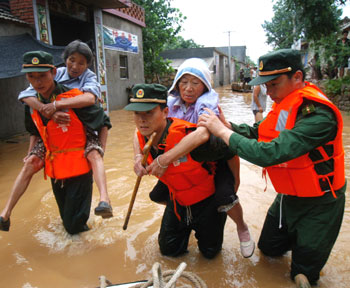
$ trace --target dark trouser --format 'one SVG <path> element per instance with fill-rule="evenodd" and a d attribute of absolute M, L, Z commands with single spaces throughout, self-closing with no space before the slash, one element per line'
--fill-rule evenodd
<path fill-rule="evenodd" d="M 215 200 L 218 207 L 224 205 L 233 204 L 238 198 L 234 190 L 235 179 L 228 165 L 226 160 L 219 160 L 216 167 L 214 180 L 215 182 Z"/>
<path fill-rule="evenodd" d="M 51 179 L 52 187 L 63 223 L 64 227 L 69 234 L 76 234 L 87 230 L 86 224 L 89 217 L 92 197 L 92 172 L 90 171 L 89 173 L 63 180 L 57 180 L 55 184 L 55 179 Z"/>
<path fill-rule="evenodd" d="M 319 278 L 320 271 L 326 263 L 339 232 L 341 225 L 344 211 L 345 197 L 345 193 L 337 193 L 337 199 L 332 198 L 332 193 L 328 193 L 322 197 L 308 198 L 302 198 L 291 196 L 285 196 L 278 195 L 268 211 L 258 244 L 259 249 L 267 256 L 280 256 L 289 250 L 292 250 L 291 276 L 292 280 L 298 274 L 302 273 L 306 276 L 311 284 L 315 284 Z M 282 201 L 282 217 L 280 220 L 280 205 Z M 282 227 L 278 228 L 281 220 Z"/>
<path fill-rule="evenodd" d="M 217 207 L 234 203 L 238 198 L 234 190 L 235 179 L 228 165 L 226 160 L 219 160 L 216 167 L 214 180 L 215 182 L 215 199 Z M 152 201 L 159 203 L 166 203 L 169 199 L 169 191 L 167 186 L 162 182 L 159 179 L 157 183 L 154 187 L 150 193 L 149 196 Z"/>
<path fill-rule="evenodd" d="M 169 194 L 169 190 L 166 184 L 165 184 L 159 180 L 158 181 L 157 183 L 149 194 L 150 199 L 155 202 L 158 203 L 167 203 L 170 198 Z"/>
<path fill-rule="evenodd" d="M 174 210 L 174 205 L 173 201 L 169 201 L 165 209 L 158 238 L 161 253 L 164 255 L 173 257 L 178 256 L 187 252 L 188 243 L 191 231 L 195 230 L 195 236 L 198 241 L 198 247 L 204 257 L 210 259 L 215 257 L 219 251 L 221 251 L 223 241 L 224 227 L 226 220 L 226 213 L 218 213 L 215 201 L 213 196 L 212 196 L 204 200 L 191 206 L 182 206 L 176 202 L 176 209 L 181 218 L 181 222 L 177 217 Z"/>

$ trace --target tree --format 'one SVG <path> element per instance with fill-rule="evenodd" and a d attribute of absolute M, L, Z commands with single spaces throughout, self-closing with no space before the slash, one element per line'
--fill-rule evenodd
<path fill-rule="evenodd" d="M 273 45 L 276 49 L 290 47 L 293 42 L 303 38 L 308 41 L 318 40 L 323 37 L 327 37 L 339 30 L 339 23 L 341 14 L 341 10 L 338 7 L 345 4 L 349 0 L 278 0 L 273 7 L 275 14 L 271 22 L 265 21 L 262 26 L 266 33 L 267 39 L 267 43 Z"/>
<path fill-rule="evenodd" d="M 199 48 L 204 46 L 202 45 L 197 44 L 192 40 L 194 39 L 185 40 L 182 36 L 178 36 L 174 38 L 173 41 L 169 42 L 170 43 L 165 43 L 164 48 L 164 50 L 178 49 L 183 48 Z"/>
<path fill-rule="evenodd" d="M 280 0 L 273 6 L 274 16 L 270 22 L 266 21 L 261 25 L 266 33 L 267 43 L 271 45 L 277 49 L 290 48 L 294 41 L 300 31 L 296 29 L 294 13 L 285 5 L 284 0 Z"/>
<path fill-rule="evenodd" d="M 345 1 L 331 0 L 285 0 L 286 6 L 290 9 L 294 9 L 295 13 L 295 17 L 298 28 L 304 35 L 307 40 L 315 40 L 328 36 L 333 33 L 338 31 L 341 13 L 341 11 L 338 7 L 337 4 L 345 3 Z"/>
<path fill-rule="evenodd" d="M 253 67 L 257 65 L 257 63 L 256 63 L 248 56 L 246 56 L 245 61 L 245 63 L 250 65 L 252 67 L 253 65 Z"/>
<path fill-rule="evenodd" d="M 182 14 L 179 9 L 171 7 L 171 0 L 132 0 L 137 4 L 143 7 L 145 11 L 145 19 L 146 27 L 144 28 L 142 33 L 143 37 L 143 44 L 144 64 L 145 76 L 150 79 L 157 77 L 159 80 L 159 76 L 169 71 L 170 67 L 168 62 L 163 60 L 159 55 L 165 44 L 173 41 L 176 36 L 181 30 L 181 25 L 186 18 Z"/>

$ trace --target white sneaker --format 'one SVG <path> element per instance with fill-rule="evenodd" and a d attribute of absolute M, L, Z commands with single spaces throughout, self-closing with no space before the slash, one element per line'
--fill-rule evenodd
<path fill-rule="evenodd" d="M 244 258 L 248 258 L 252 256 L 254 252 L 255 248 L 255 242 L 252 240 L 251 240 L 244 242 L 240 242 L 240 247 L 241 253 Z"/>

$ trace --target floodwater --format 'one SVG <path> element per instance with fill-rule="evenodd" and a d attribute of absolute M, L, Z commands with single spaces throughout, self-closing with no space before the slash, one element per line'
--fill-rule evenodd
<path fill-rule="evenodd" d="M 132 140 L 134 128 L 132 113 L 120 110 L 110 113 L 113 127 L 109 135 L 105 157 L 105 164 L 109 192 L 114 210 L 114 218 L 103 220 L 92 213 L 98 201 L 98 192 L 95 185 L 91 214 L 88 224 L 92 230 L 76 236 L 69 236 L 63 229 L 49 181 L 44 181 L 42 171 L 35 175 L 26 193 L 19 202 L 12 215 L 10 232 L 0 232 L 0 287 L 42 288 L 47 287 L 99 287 L 99 276 L 104 275 L 113 283 L 131 282 L 150 278 L 153 264 L 159 262 L 163 270 L 174 269 L 182 262 L 187 262 L 186 271 L 194 272 L 206 282 L 208 287 L 223 288 L 231 287 L 284 288 L 295 287 L 289 276 L 290 254 L 277 259 L 271 259 L 263 256 L 257 249 L 251 258 L 245 259 L 240 255 L 238 239 L 235 226 L 231 220 L 227 219 L 222 252 L 214 260 L 208 260 L 202 257 L 198 250 L 195 239 L 191 236 L 188 254 L 177 258 L 162 257 L 158 249 L 157 236 L 164 207 L 153 203 L 148 198 L 148 193 L 156 182 L 155 177 L 147 176 L 142 179 L 127 230 L 122 229 L 136 177 L 133 171 Z M 265 193 L 265 183 L 261 176 L 261 169 L 241 159 L 241 182 L 239 194 L 245 217 L 253 237 L 257 242 L 266 212 L 275 195 L 270 182 Z M 349 287 L 350 277 L 350 201 L 348 196 L 344 218 L 340 234 L 322 274 L 318 287 Z M 0 210 L 4 206 L 14 180 L 22 166 L 22 160 L 26 153 L 28 145 L 27 136 L 11 139 L 10 143 L 0 143 Z M 251 94 L 232 93 L 228 87 L 217 89 L 221 97 L 221 105 L 228 120 L 238 123 L 253 123 L 253 115 L 250 109 Z M 350 115 L 344 113 L 344 144 L 346 152 L 346 175 L 350 180 Z"/>

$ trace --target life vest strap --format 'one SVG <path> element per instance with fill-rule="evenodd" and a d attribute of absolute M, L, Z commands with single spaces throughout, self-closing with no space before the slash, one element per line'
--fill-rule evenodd
<path fill-rule="evenodd" d="M 47 150 L 46 153 L 46 160 L 48 160 L 50 164 L 51 171 L 55 171 L 53 169 L 53 161 L 55 157 L 55 154 L 57 154 L 69 152 L 80 151 L 85 149 L 85 147 L 76 147 L 74 148 L 65 149 L 57 150 L 52 150 L 54 151 Z M 46 181 L 46 171 L 44 174 L 45 179 Z M 45 169 L 44 170 L 45 172 Z"/>
<path fill-rule="evenodd" d="M 172 199 L 174 207 L 174 212 L 179 221 L 181 221 L 181 218 L 177 211 L 177 207 L 176 203 L 175 194 L 171 192 L 170 193 L 170 198 Z"/>
<path fill-rule="evenodd" d="M 328 161 L 329 160 L 333 157 L 332 156 L 328 156 L 328 155 L 325 150 L 323 146 L 320 146 L 315 149 L 321 154 L 322 158 L 322 159 L 314 161 L 312 162 L 315 164 L 316 164 Z"/>
<path fill-rule="evenodd" d="M 49 151 L 49 154 L 51 155 L 47 155 L 45 156 L 50 157 L 50 161 L 54 156 L 54 154 L 64 153 L 69 152 L 80 151 L 85 149 L 85 147 L 74 147 L 76 148 L 72 148 L 57 150 L 53 150 Z"/>
<path fill-rule="evenodd" d="M 262 170 L 262 177 L 265 181 L 265 185 L 264 192 L 266 192 L 267 188 L 267 178 L 266 173 L 267 175 L 267 170 L 268 169 L 264 168 Z"/>
<path fill-rule="evenodd" d="M 331 191 L 334 198 L 338 198 L 337 197 L 333 188 L 332 184 L 330 182 L 328 175 L 326 176 L 321 177 L 321 178 L 324 182 L 326 179 L 328 183 Z"/>

